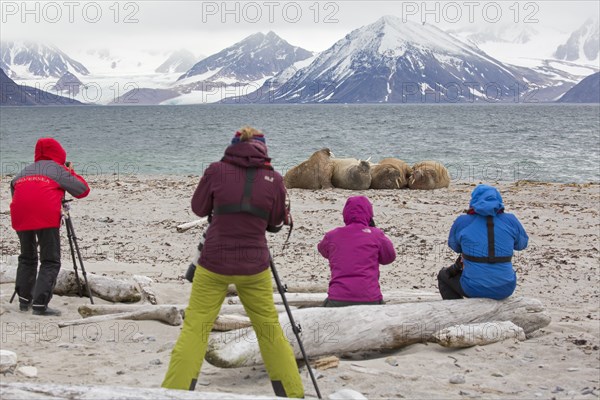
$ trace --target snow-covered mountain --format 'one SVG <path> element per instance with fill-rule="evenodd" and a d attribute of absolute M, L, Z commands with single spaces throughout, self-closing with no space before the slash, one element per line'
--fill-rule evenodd
<path fill-rule="evenodd" d="M 266 80 L 299 62 L 311 57 L 313 53 L 299 47 L 293 46 L 272 32 L 266 34 L 258 32 L 231 46 L 198 62 L 175 82 L 171 88 L 183 94 L 179 97 L 171 100 L 165 104 L 192 104 L 218 102 L 229 96 L 236 95 L 244 95 L 254 91 L 262 86 Z"/>
<path fill-rule="evenodd" d="M 228 84 L 235 82 L 250 82 L 271 77 L 297 62 L 311 57 L 313 53 L 299 47 L 293 46 L 271 31 L 266 34 L 260 32 L 252 35 L 220 52 L 210 56 L 194 65 L 190 70 L 179 78 L 180 83 L 194 81 L 203 81 L 220 82 Z"/>
<path fill-rule="evenodd" d="M 83 84 L 78 77 L 67 71 L 54 85 L 51 89 L 60 92 L 64 95 L 68 97 L 74 97 L 78 95 L 80 91 L 80 88 Z"/>
<path fill-rule="evenodd" d="M 479 49 L 444 32 L 432 25 L 404 22 L 397 17 L 385 16 L 370 25 L 355 30 L 322 53 L 308 66 L 299 70 L 283 84 L 277 76 L 260 89 L 262 102 L 296 102 L 387 103 L 410 102 L 514 101 L 516 97 L 521 97 L 527 93 L 515 94 L 529 83 L 523 72 L 503 64 L 489 56 Z"/>
<path fill-rule="evenodd" d="M 189 50 L 181 49 L 170 54 L 170 55 L 159 67 L 155 69 L 155 72 L 160 73 L 185 73 L 197 63 L 197 62 L 204 57 L 197 57 L 193 55 Z"/>
<path fill-rule="evenodd" d="M 480 27 L 465 27 L 449 32 L 453 35 L 476 46 L 486 53 L 505 64 L 515 66 L 519 70 L 525 69 L 530 72 L 534 71 L 537 76 L 539 101 L 554 101 L 559 98 L 568 90 L 583 78 L 598 71 L 600 66 L 597 62 L 590 62 L 580 58 L 573 61 L 569 61 L 555 58 L 557 46 L 568 41 L 569 33 L 560 30 L 552 26 L 522 23 L 500 23 L 487 25 L 482 31 Z"/>
<path fill-rule="evenodd" d="M 58 96 L 36 88 L 18 84 L 8 77 L 4 70 L 0 68 L 0 106 L 17 106 L 52 105 L 80 105 L 83 104 L 71 97 Z"/>
<path fill-rule="evenodd" d="M 155 69 L 162 64 L 170 54 L 170 52 L 140 48 L 114 48 L 110 49 L 102 48 L 89 48 L 73 54 L 87 66 L 91 74 L 97 76 L 145 75 L 156 74 Z"/>
<path fill-rule="evenodd" d="M 558 46 L 554 54 L 555 57 L 560 60 L 565 60 L 573 62 L 589 63 L 593 63 L 598 66 L 600 47 L 600 24 L 598 20 L 588 19 L 579 29 L 573 32 L 565 43 Z"/>
<path fill-rule="evenodd" d="M 476 30 L 471 27 L 462 27 L 461 29 L 448 32 L 475 44 L 478 46 L 488 43 L 492 43 L 496 42 L 505 43 L 525 44 L 531 42 L 540 33 L 538 29 L 531 24 L 498 23 L 496 24 L 486 24 L 484 27 L 478 26 Z"/>
<path fill-rule="evenodd" d="M 25 79 L 40 77 L 51 77 L 60 78 L 67 72 L 76 73 L 82 75 L 90 74 L 88 70 L 82 63 L 77 61 L 70 57 L 56 46 L 30 42 L 14 42 L 2 41 L 0 44 L 0 68 L 4 70 L 8 76 L 14 79 L 18 78 Z"/>
<path fill-rule="evenodd" d="M 563 96 L 558 101 L 562 103 L 600 103 L 600 73 L 595 73 L 595 74 L 588 76 L 572 88 Z"/>

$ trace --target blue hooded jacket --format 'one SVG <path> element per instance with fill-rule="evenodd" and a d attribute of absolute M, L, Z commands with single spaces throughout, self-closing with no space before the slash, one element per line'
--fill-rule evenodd
<path fill-rule="evenodd" d="M 494 219 L 495 251 L 495 257 L 513 256 L 513 250 L 522 250 L 526 248 L 528 243 L 528 236 L 518 219 L 512 214 L 504 213 L 504 207 L 501 195 L 496 188 L 486 185 L 479 185 L 473 190 L 470 205 L 471 213 L 459 216 L 455 221 L 449 233 L 448 244 L 455 252 L 474 257 L 488 257 L 487 217 L 492 215 Z M 497 299 L 503 299 L 510 296 L 516 288 L 516 276 L 511 262 L 491 263 L 474 262 L 464 259 L 464 268 L 460 282 L 463 290 L 467 296 Z"/>

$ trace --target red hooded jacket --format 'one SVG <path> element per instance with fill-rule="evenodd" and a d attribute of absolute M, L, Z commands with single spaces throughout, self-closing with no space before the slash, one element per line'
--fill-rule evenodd
<path fill-rule="evenodd" d="M 57 140 L 50 138 L 41 138 L 36 142 L 34 163 L 29 165 L 20 172 L 11 182 L 12 201 L 10 205 L 12 226 L 17 231 L 35 230 L 60 227 L 62 200 L 66 191 L 76 198 L 82 198 L 88 195 L 90 190 L 88 184 L 82 177 L 71 171 L 65 166 L 66 158 L 66 152 Z"/>

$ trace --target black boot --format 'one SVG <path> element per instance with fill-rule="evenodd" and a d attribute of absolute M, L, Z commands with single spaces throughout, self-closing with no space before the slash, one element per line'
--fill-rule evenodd
<path fill-rule="evenodd" d="M 35 305 L 34 304 L 32 313 L 33 315 L 46 316 L 59 316 L 62 314 L 60 310 L 50 308 L 46 306 L 39 306 Z"/>

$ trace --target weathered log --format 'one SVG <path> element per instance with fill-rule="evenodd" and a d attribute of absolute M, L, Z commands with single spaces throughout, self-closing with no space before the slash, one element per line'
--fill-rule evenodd
<path fill-rule="evenodd" d="M 246 394 L 241 394 L 195 391 L 173 390 L 158 388 L 125 387 L 113 386 L 82 386 L 41 383 L 14 382 L 10 383 L 0 382 L 0 393 L 3 399 L 45 399 L 66 400 L 75 399 L 98 400 L 136 399 L 157 400 L 169 399 L 178 400 L 209 400 L 232 399 L 273 400 L 280 398 L 272 396 L 254 396 Z"/>
<path fill-rule="evenodd" d="M 145 307 L 134 311 L 115 314 L 98 315 L 82 319 L 69 321 L 63 321 L 58 323 L 59 328 L 68 326 L 102 322 L 112 320 L 152 320 L 161 321 L 174 326 L 181 325 L 183 320 L 180 311 L 174 306 L 161 306 L 149 305 Z"/>
<path fill-rule="evenodd" d="M 134 282 L 121 280 L 94 274 L 87 274 L 88 283 L 93 294 L 105 300 L 113 302 L 136 302 L 141 300 L 141 294 L 138 290 Z M 74 287 L 72 287 L 72 293 L 76 293 L 76 282 Z M 71 271 L 69 274 L 73 274 Z"/>
<path fill-rule="evenodd" d="M 154 305 L 144 304 L 142 305 L 136 304 L 85 304 L 78 307 L 79 314 L 84 318 L 88 318 L 94 316 L 115 314 L 128 313 L 150 309 L 164 308 L 167 309 L 173 307 L 177 308 L 181 315 L 183 315 L 186 305 Z"/>
<path fill-rule="evenodd" d="M 288 293 L 326 293 L 328 289 L 328 285 L 319 283 L 299 283 L 295 284 L 294 283 L 286 285 Z M 228 286 L 228 296 L 233 296 L 237 295 L 237 290 L 234 284 Z M 277 286 L 274 283 L 273 288 L 273 292 L 276 293 L 278 292 Z"/>
<path fill-rule="evenodd" d="M 155 305 L 158 303 L 155 293 L 151 286 L 154 282 L 152 279 L 146 276 L 138 275 L 133 275 L 133 281 L 135 282 L 140 293 L 143 301 Z"/>
<path fill-rule="evenodd" d="M 115 302 L 136 302 L 140 300 L 142 296 L 135 282 L 116 279 L 91 273 L 87 273 L 87 278 L 93 295 L 108 301 Z M 71 296 L 79 294 L 77 282 L 73 270 L 64 268 L 59 271 L 53 293 L 56 295 Z M 9 283 L 14 282 L 17 268 L 13 266 L 2 264 L 0 267 L 0 283 Z M 87 296 L 87 292 L 81 270 L 78 270 L 81 287 L 83 296 Z"/>
<path fill-rule="evenodd" d="M 242 304 L 226 304 L 227 298 L 226 299 L 220 310 L 220 315 L 229 315 L 234 314 L 243 315 L 247 315 L 245 310 Z M 285 307 L 279 304 L 275 304 L 276 311 L 279 313 L 285 312 Z M 290 307 L 293 311 L 299 307 L 291 306 Z"/>
<path fill-rule="evenodd" d="M 550 323 L 550 317 L 539 300 L 528 298 L 511 298 L 501 301 L 486 299 L 472 299 L 387 305 L 300 309 L 294 312 L 294 320 L 303 327 L 302 340 L 308 356 L 335 355 L 352 352 L 399 348 L 410 344 L 429 341 L 434 333 L 448 326 L 493 321 L 511 321 L 522 328 L 526 334 L 546 326 Z M 206 359 L 212 364 L 219 367 L 236 367 L 256 365 L 262 363 L 255 332 L 252 328 L 247 328 L 234 335 L 224 335 L 210 341 Z M 279 319 L 288 339 L 292 345 L 297 359 L 301 355 L 286 314 L 280 314 Z"/>
<path fill-rule="evenodd" d="M 149 305 L 127 304 L 87 304 L 79 306 L 78 310 L 79 314 L 84 318 L 97 315 L 115 314 L 119 313 L 136 311 L 141 309 L 145 309 Z M 224 304 L 220 311 L 220 315 L 230 315 L 232 314 L 245 315 L 245 311 L 242 305 L 226 305 Z M 183 316 L 187 305 L 182 304 L 180 305 L 159 305 L 163 307 L 168 307 L 172 306 L 177 308 Z M 284 306 L 276 305 L 276 309 L 278 313 L 285 312 Z M 297 307 L 291 307 L 292 311 Z"/>
<path fill-rule="evenodd" d="M 501 322 L 489 322 L 476 324 L 458 325 L 445 328 L 433 334 L 432 341 L 436 342 L 445 347 L 460 348 L 490 344 L 509 339 L 524 341 L 526 337 L 524 330 L 520 327 L 509 321 L 503 321 Z"/>
<path fill-rule="evenodd" d="M 246 316 L 232 314 L 228 315 L 219 315 L 215 321 L 212 330 L 215 331 L 230 331 L 250 327 L 251 325 L 250 319 Z"/>
<path fill-rule="evenodd" d="M 202 225 L 207 222 L 208 219 L 209 218 L 205 217 L 200 219 L 186 223 L 178 225 L 176 228 L 177 232 L 182 233 L 194 227 Z"/>
<path fill-rule="evenodd" d="M 134 282 L 121 280 L 95 274 L 87 273 L 87 279 L 93 295 L 102 299 L 113 302 L 136 302 L 141 299 L 141 295 Z M 53 293 L 56 295 L 78 295 L 78 287 L 74 272 L 70 270 L 61 269 L 58 275 L 56 285 Z M 79 271 L 79 278 L 82 289 L 82 294 L 85 296 L 87 292 L 81 271 Z"/>
<path fill-rule="evenodd" d="M 311 282 L 307 283 L 287 284 L 287 293 L 326 293 L 328 289 L 328 285 L 326 284 L 314 283 Z M 277 287 L 274 284 L 274 292 L 277 291 Z"/>
<path fill-rule="evenodd" d="M 394 292 L 384 293 L 383 297 L 386 304 L 398 304 L 410 302 L 441 300 L 439 293 L 412 291 L 396 291 Z M 298 307 L 317 307 L 321 306 L 327 297 L 327 293 L 287 293 L 286 298 L 289 304 Z M 225 298 L 224 305 L 232 305 L 241 304 L 239 297 L 233 296 Z M 280 295 L 276 293 L 273 295 L 275 304 L 282 304 L 282 300 Z"/>

